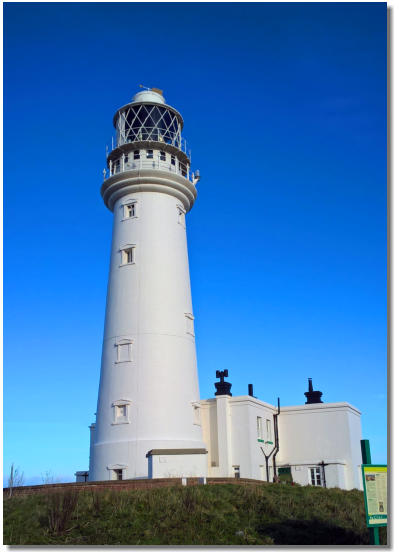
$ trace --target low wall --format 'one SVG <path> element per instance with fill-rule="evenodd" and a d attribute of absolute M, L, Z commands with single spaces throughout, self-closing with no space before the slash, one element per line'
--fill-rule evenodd
<path fill-rule="evenodd" d="M 96 490 L 131 490 L 178 486 L 182 486 L 182 478 L 163 478 L 159 479 L 143 479 L 115 481 L 103 481 L 72 483 L 63 483 L 13 487 L 13 496 L 19 496 L 52 491 L 57 490 L 87 490 L 91 491 Z M 238 479 L 225 477 L 223 478 L 212 478 L 206 477 L 206 484 L 242 484 L 240 485 L 257 484 L 264 485 L 265 481 L 244 478 Z M 202 484 L 202 479 L 195 477 L 191 478 L 187 478 L 187 485 L 191 486 Z M 3 496 L 9 496 L 9 488 L 3 488 Z"/>

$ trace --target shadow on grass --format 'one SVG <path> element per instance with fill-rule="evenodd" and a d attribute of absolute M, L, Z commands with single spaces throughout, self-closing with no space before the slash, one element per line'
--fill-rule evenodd
<path fill-rule="evenodd" d="M 258 526 L 257 532 L 262 535 L 271 537 L 276 545 L 365 545 L 369 544 L 367 533 L 365 535 L 327 523 L 315 520 L 288 520 L 280 523 L 271 523 Z"/>

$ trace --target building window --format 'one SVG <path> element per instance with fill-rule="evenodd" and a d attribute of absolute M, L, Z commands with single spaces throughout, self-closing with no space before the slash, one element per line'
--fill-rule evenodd
<path fill-rule="evenodd" d="M 121 172 L 120 171 L 120 161 L 119 159 L 113 162 L 113 173 Z"/>
<path fill-rule="evenodd" d="M 152 159 L 153 157 L 153 150 L 147 150 L 146 155 L 147 159 Z"/>
<path fill-rule="evenodd" d="M 131 401 L 129 400 L 120 400 L 116 401 L 112 404 L 113 412 L 113 425 L 129 423 L 129 408 Z"/>
<path fill-rule="evenodd" d="M 127 416 L 127 405 L 118 405 L 115 407 L 115 411 L 116 419 L 118 420 L 120 419 L 121 420 L 125 419 Z"/>
<path fill-rule="evenodd" d="M 110 480 L 122 480 L 126 477 L 126 473 L 127 465 L 119 463 L 118 463 L 111 465 L 107 466 L 107 468 L 109 472 L 109 476 Z"/>
<path fill-rule="evenodd" d="M 121 266 L 133 264 L 135 263 L 135 246 L 126 246 L 125 248 L 121 249 Z"/>
<path fill-rule="evenodd" d="M 233 466 L 233 468 L 234 478 L 239 479 L 240 477 L 240 466 Z"/>
<path fill-rule="evenodd" d="M 176 160 L 175 155 L 171 155 L 171 165 L 175 166 L 176 162 Z"/>
<path fill-rule="evenodd" d="M 140 150 L 135 150 L 134 153 L 134 157 L 133 155 L 134 160 L 136 160 L 140 159 Z"/>
<path fill-rule="evenodd" d="M 187 333 L 193 336 L 195 335 L 194 332 L 194 317 L 191 313 L 187 313 L 185 314 L 186 320 L 186 333 Z"/>
<path fill-rule="evenodd" d="M 187 167 L 186 165 L 179 162 L 179 171 L 181 172 L 182 176 L 186 177 L 187 173 Z"/>
<path fill-rule="evenodd" d="M 124 218 L 126 219 L 134 217 L 136 217 L 136 203 L 129 203 L 124 205 Z"/>
<path fill-rule="evenodd" d="M 258 441 L 263 442 L 264 440 L 263 436 L 262 419 L 261 417 L 257 417 L 257 435 Z"/>
<path fill-rule="evenodd" d="M 266 420 L 266 440 L 267 442 L 271 442 L 272 441 L 271 424 L 271 420 L 267 419 Z"/>
<path fill-rule="evenodd" d="M 178 224 L 183 225 L 181 226 L 185 227 L 185 213 L 184 209 L 180 206 L 177 206 L 178 212 Z"/>
<path fill-rule="evenodd" d="M 160 160 L 162 161 L 166 161 L 166 153 L 164 151 L 160 151 Z"/>
<path fill-rule="evenodd" d="M 130 339 L 122 339 L 115 343 L 116 351 L 116 358 L 115 363 L 132 362 L 132 353 L 133 341 Z"/>
<path fill-rule="evenodd" d="M 201 424 L 200 405 L 197 403 L 193 403 L 193 411 L 194 415 L 193 422 L 194 425 L 201 425 Z"/>
<path fill-rule="evenodd" d="M 130 156 L 126 155 L 124 157 L 124 163 L 128 163 L 129 159 L 129 157 Z"/>
<path fill-rule="evenodd" d="M 310 484 L 314 486 L 322 486 L 321 472 L 321 468 L 319 467 L 312 467 L 310 468 L 309 469 L 309 476 Z"/>
<path fill-rule="evenodd" d="M 113 480 L 123 480 L 123 469 L 114 469 L 113 471 L 114 475 L 112 476 L 114 476 Z"/>

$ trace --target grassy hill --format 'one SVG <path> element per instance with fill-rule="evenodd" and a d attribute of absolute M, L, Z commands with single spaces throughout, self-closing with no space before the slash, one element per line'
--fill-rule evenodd
<path fill-rule="evenodd" d="M 277 484 L 251 485 L 224 484 L 216 485 L 159 488 L 125 491 L 58 491 L 8 498 L 4 499 L 4 544 L 9 545 L 368 545 L 369 541 L 365 520 L 363 497 L 361 492 Z M 386 530 L 380 529 L 381 544 L 386 544 Z"/>

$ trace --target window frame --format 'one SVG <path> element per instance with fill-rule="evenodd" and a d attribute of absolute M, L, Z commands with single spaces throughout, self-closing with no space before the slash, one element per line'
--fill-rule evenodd
<path fill-rule="evenodd" d="M 309 480 L 309 484 L 313 486 L 323 486 L 322 472 L 320 466 L 313 466 L 308 468 Z M 317 482 L 319 479 L 319 483 Z M 315 482 L 312 481 L 314 480 Z"/>
<path fill-rule="evenodd" d="M 136 261 L 136 245 L 130 244 L 129 245 L 125 245 L 120 248 L 121 259 L 119 267 L 123 267 L 131 265 L 135 265 Z M 130 258 L 129 253 L 131 256 L 131 261 L 129 261 Z"/>
<path fill-rule="evenodd" d="M 122 338 L 118 340 L 116 340 L 114 346 L 116 347 L 116 351 L 115 364 L 128 363 L 134 362 L 133 361 L 133 339 L 129 338 Z M 126 345 L 128 346 L 127 353 L 127 359 L 121 359 L 122 356 L 121 351 L 121 347 Z"/>
<path fill-rule="evenodd" d="M 194 316 L 190 313 L 185 313 L 186 323 L 186 334 L 190 335 L 193 337 L 195 337 L 194 326 Z"/>
<path fill-rule="evenodd" d="M 263 421 L 262 417 L 258 416 L 257 417 L 257 423 L 256 421 L 257 429 L 257 441 L 260 442 L 264 442 L 263 429 Z"/>
<path fill-rule="evenodd" d="M 130 408 L 132 401 L 128 399 L 119 399 L 121 400 L 114 401 L 111 405 L 112 409 L 113 420 L 111 424 L 113 425 L 130 424 L 131 420 L 130 419 Z M 124 407 L 126 411 L 126 415 L 118 416 L 117 409 L 123 407 Z"/>

